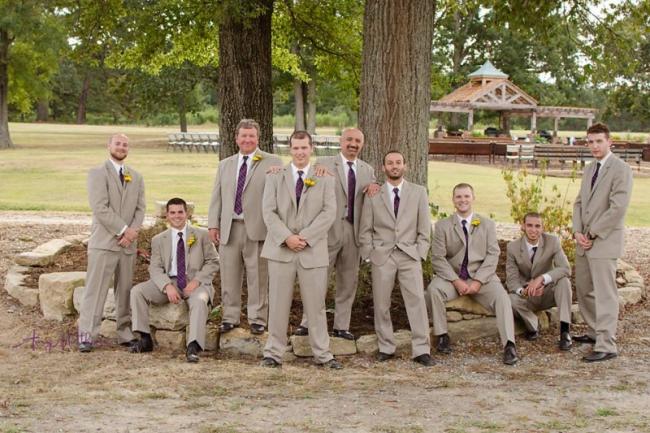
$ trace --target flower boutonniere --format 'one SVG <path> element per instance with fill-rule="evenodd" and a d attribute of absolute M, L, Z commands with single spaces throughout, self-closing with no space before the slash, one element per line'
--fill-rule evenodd
<path fill-rule="evenodd" d="M 191 233 L 187 241 L 188 249 L 192 247 L 192 245 L 196 242 L 196 238 L 194 234 L 195 233 Z"/>
<path fill-rule="evenodd" d="M 132 176 L 128 170 L 124 168 L 123 175 L 125 183 L 130 183 L 132 180 Z"/>
<path fill-rule="evenodd" d="M 263 158 L 263 157 L 260 153 L 256 154 L 252 157 L 252 161 L 254 162 L 258 162 L 262 160 Z"/>
<path fill-rule="evenodd" d="M 480 219 L 476 218 L 473 218 L 470 223 L 472 227 L 472 234 L 476 228 L 479 227 L 481 222 Z"/>
<path fill-rule="evenodd" d="M 317 182 L 315 178 L 311 177 L 306 179 L 305 179 L 304 183 L 307 189 L 308 188 L 315 186 Z"/>

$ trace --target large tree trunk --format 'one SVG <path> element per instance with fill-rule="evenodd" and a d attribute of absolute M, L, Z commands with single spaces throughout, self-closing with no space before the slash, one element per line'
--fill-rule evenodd
<path fill-rule="evenodd" d="M 367 0 L 365 8 L 359 124 L 365 135 L 366 147 L 363 155 L 368 162 L 379 169 L 382 165 L 382 156 L 388 149 L 397 149 L 403 153 L 409 168 L 407 176 L 410 181 L 427 186 L 428 127 L 429 117 L 432 46 L 436 0 Z"/>
<path fill-rule="evenodd" d="M 316 83 L 315 78 L 313 73 L 310 80 L 308 84 L 307 101 L 308 106 L 307 129 L 308 132 L 313 135 L 315 134 L 316 124 L 316 113 L 317 109 L 316 98 Z"/>
<path fill-rule="evenodd" d="M 187 110 L 186 97 L 184 93 L 179 94 L 178 108 L 180 127 L 180 132 L 187 132 Z"/>
<path fill-rule="evenodd" d="M 233 13 L 226 14 L 219 33 L 219 57 L 220 61 L 219 80 L 220 106 L 220 134 L 222 142 L 220 149 L 220 157 L 223 158 L 233 154 L 238 150 L 235 141 L 236 126 L 242 118 L 254 118 L 260 125 L 260 148 L 266 151 L 272 151 L 273 119 L 273 108 L 271 74 L 271 19 L 273 8 L 273 0 L 254 0 L 243 4 L 244 12 L 263 10 L 256 18 L 245 20 Z"/>
<path fill-rule="evenodd" d="M 42 99 L 37 102 L 36 115 L 36 121 L 39 122 L 47 122 L 49 117 L 49 104 L 47 100 L 46 99 Z"/>
<path fill-rule="evenodd" d="M 304 100 L 303 85 L 302 81 L 298 79 L 294 79 L 294 89 L 295 111 L 295 117 L 294 130 L 305 130 L 305 107 Z"/>
<path fill-rule="evenodd" d="M 90 72 L 87 72 L 85 76 L 83 81 L 82 88 L 79 98 L 77 114 L 76 123 L 79 124 L 85 124 L 86 122 L 87 101 L 89 92 L 90 84 Z"/>
<path fill-rule="evenodd" d="M 3 30 L 0 30 L 0 149 L 13 147 L 13 143 L 10 136 L 8 124 L 8 72 L 9 50 L 11 42 L 7 31 Z"/>

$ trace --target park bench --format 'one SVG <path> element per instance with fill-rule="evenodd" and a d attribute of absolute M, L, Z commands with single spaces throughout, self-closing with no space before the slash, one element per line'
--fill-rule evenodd
<path fill-rule="evenodd" d="M 583 168 L 586 162 L 592 159 L 591 153 L 588 148 L 581 146 L 563 146 L 559 145 L 555 146 L 549 145 L 536 145 L 534 151 L 534 159 L 533 164 L 536 168 L 540 162 L 544 162 L 549 166 L 553 161 L 557 161 L 561 164 L 562 168 L 567 161 L 572 162 L 574 166 L 578 164 Z"/>
<path fill-rule="evenodd" d="M 428 155 L 453 155 L 455 162 L 458 156 L 469 156 L 476 159 L 477 156 L 487 156 L 490 163 L 494 163 L 494 143 L 488 142 L 471 142 L 463 140 L 456 140 L 452 141 L 447 139 L 436 139 L 429 139 L 429 146 Z"/>
<path fill-rule="evenodd" d="M 533 144 L 507 144 L 506 147 L 506 153 L 505 157 L 507 163 L 512 164 L 516 161 L 520 166 L 522 162 L 534 162 L 534 151 L 536 146 Z"/>
<path fill-rule="evenodd" d="M 186 150 L 191 152 L 195 149 L 198 153 L 202 150 L 206 152 L 212 151 L 216 153 L 219 147 L 219 135 L 215 133 L 176 133 L 168 135 L 168 142 L 167 151 L 171 148 L 174 152 L 178 149 L 184 152 Z"/>

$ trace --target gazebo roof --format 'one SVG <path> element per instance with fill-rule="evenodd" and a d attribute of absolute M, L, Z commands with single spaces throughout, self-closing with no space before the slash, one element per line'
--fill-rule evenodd
<path fill-rule="evenodd" d="M 469 79 L 480 78 L 500 78 L 507 79 L 509 76 L 497 68 L 488 60 L 480 67 L 480 68 L 473 72 L 468 75 Z"/>

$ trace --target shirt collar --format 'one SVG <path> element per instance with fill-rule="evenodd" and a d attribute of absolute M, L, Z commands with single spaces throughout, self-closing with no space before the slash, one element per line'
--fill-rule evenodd
<path fill-rule="evenodd" d="M 187 239 L 187 235 L 186 237 L 187 231 L 187 222 L 184 227 L 180 230 L 178 230 L 172 227 L 171 229 L 172 231 L 172 238 L 176 243 L 178 239 L 178 233 L 181 232 L 183 233 L 183 238 L 185 242 Z"/>
<path fill-rule="evenodd" d="M 243 157 L 245 156 L 248 156 L 247 163 L 251 162 L 254 156 L 258 149 L 256 148 L 254 151 L 249 154 L 244 154 L 240 152 L 238 154 L 238 162 L 240 166 L 243 161 Z"/>
<path fill-rule="evenodd" d="M 356 170 L 357 163 L 357 159 L 351 160 L 346 159 L 344 155 L 341 153 L 339 154 L 343 163 L 343 165 L 349 167 L 348 162 L 352 162 L 353 163 L 352 165 Z"/>
<path fill-rule="evenodd" d="M 116 162 L 111 158 L 108 160 L 111 162 L 117 173 L 119 176 L 120 169 L 123 169 L 123 173 L 126 170 L 124 164 L 120 164 Z"/>
<path fill-rule="evenodd" d="M 613 152 L 611 150 L 606 154 L 608 155 L 604 156 L 601 160 L 596 160 L 601 166 L 602 167 L 611 156 Z"/>
<path fill-rule="evenodd" d="M 294 179 L 298 180 L 298 172 L 299 170 L 303 171 L 303 180 L 306 178 L 310 168 L 310 164 L 309 164 L 303 168 L 299 169 L 292 163 L 290 164 L 291 168 Z"/>
<path fill-rule="evenodd" d="M 395 186 L 388 182 L 386 182 L 386 185 L 389 193 L 392 194 L 393 194 L 393 192 L 394 188 L 398 188 L 400 196 L 401 196 L 401 190 L 403 186 L 404 182 L 404 179 L 402 179 L 399 185 Z"/>
<path fill-rule="evenodd" d="M 473 213 L 471 213 L 468 217 L 464 218 L 460 216 L 460 215 L 456 213 L 456 217 L 457 217 L 460 224 L 462 225 L 462 221 L 464 220 L 467 221 L 467 226 L 469 226 L 470 225 L 473 218 Z"/>
<path fill-rule="evenodd" d="M 533 247 L 538 247 L 539 245 L 539 239 L 537 243 L 537 244 L 534 245 L 529 242 L 527 238 L 525 238 L 525 241 L 527 248 L 529 251 L 532 250 Z"/>

